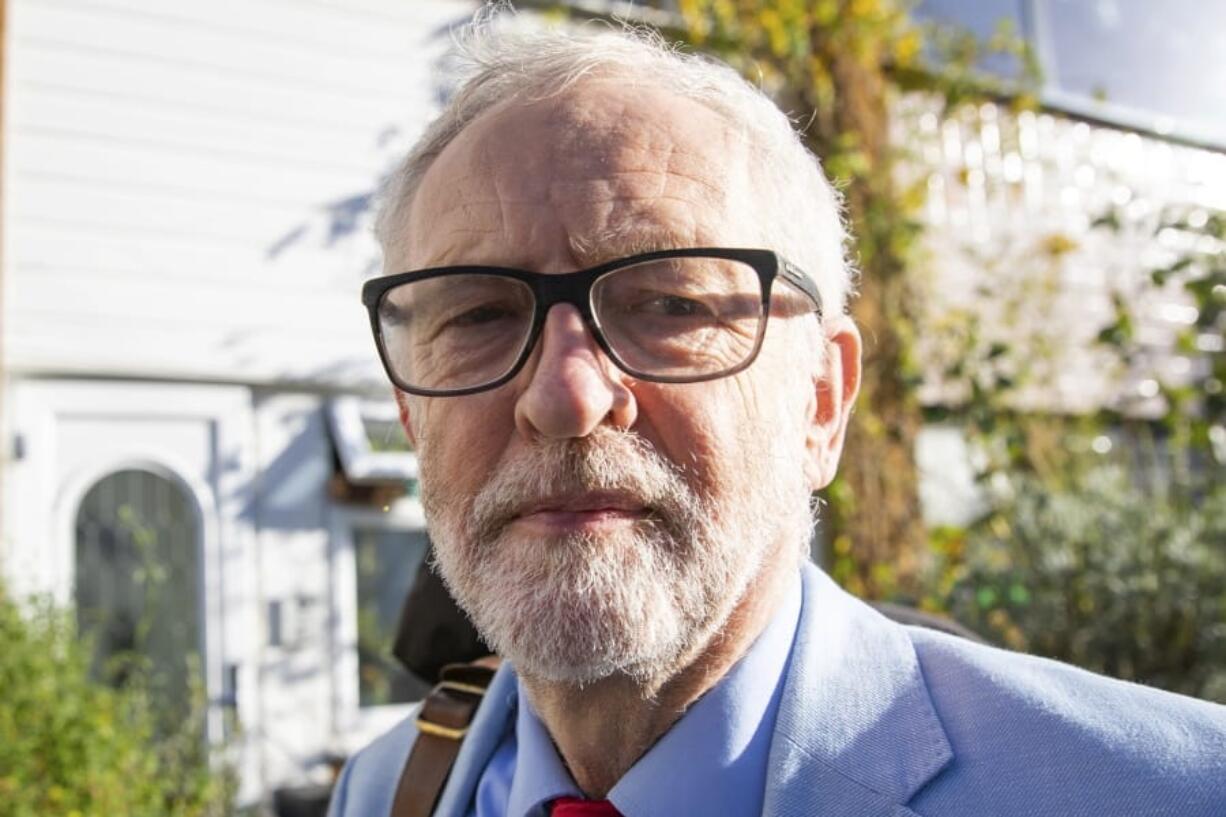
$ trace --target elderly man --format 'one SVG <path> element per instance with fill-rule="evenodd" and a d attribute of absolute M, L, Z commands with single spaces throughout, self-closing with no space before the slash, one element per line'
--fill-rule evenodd
<path fill-rule="evenodd" d="M 422 493 L 439 569 L 458 602 L 504 661 L 475 715 L 423 711 L 354 757 L 339 780 L 331 808 L 336 817 L 399 815 L 865 815 L 1226 815 L 1226 709 L 888 621 L 845 593 L 807 561 L 812 514 L 808 498 L 833 478 L 859 381 L 860 338 L 844 307 L 850 287 L 837 196 L 780 111 L 727 67 L 671 51 L 641 36 L 621 33 L 500 37 L 479 31 L 469 44 L 473 74 L 389 182 L 377 227 L 388 273 L 364 289 L 381 357 L 397 391 L 404 428 L 420 452 Z M 442 685 L 454 707 L 474 706 L 482 685 L 460 677 Z M 460 749 L 454 765 L 438 743 Z"/>

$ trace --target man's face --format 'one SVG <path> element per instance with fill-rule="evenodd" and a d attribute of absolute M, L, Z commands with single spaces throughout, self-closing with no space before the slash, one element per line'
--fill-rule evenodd
<path fill-rule="evenodd" d="M 525 674 L 554 680 L 589 681 L 621 671 L 647 681 L 660 678 L 702 649 L 773 570 L 794 569 L 808 539 L 808 493 L 826 479 L 839 445 L 844 414 L 820 408 L 819 332 L 813 315 L 772 322 L 757 362 L 739 375 L 697 384 L 656 384 L 633 380 L 606 359 L 572 305 L 553 307 L 531 358 L 512 382 L 485 393 L 453 398 L 401 397 L 402 417 L 420 452 L 423 499 L 439 565 L 451 590 L 493 647 Z M 551 100 L 499 107 L 475 121 L 439 156 L 424 178 L 407 221 L 407 255 L 387 258 L 388 271 L 456 264 L 487 264 L 561 273 L 640 251 L 689 246 L 761 246 L 748 144 L 706 107 L 653 89 L 587 81 Z"/>

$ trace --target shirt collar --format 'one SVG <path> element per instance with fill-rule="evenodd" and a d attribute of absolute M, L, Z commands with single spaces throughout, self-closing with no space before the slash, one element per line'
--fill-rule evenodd
<path fill-rule="evenodd" d="M 769 623 L 744 656 L 620 779 L 608 797 L 625 817 L 660 817 L 689 813 L 721 814 L 730 817 L 755 817 L 762 813 L 769 750 L 785 672 L 801 608 L 801 585 L 798 574 Z M 561 796 L 581 796 L 556 751 L 546 730 L 520 687 L 516 720 L 517 760 L 507 808 L 507 817 L 527 817 L 541 814 L 544 803 Z"/>
<path fill-rule="evenodd" d="M 534 711 L 523 689 L 522 681 L 518 681 L 518 705 L 515 728 L 516 752 L 514 774 L 507 803 L 506 817 L 532 817 L 546 813 L 543 807 L 551 800 L 564 796 L 583 796 L 558 755 L 544 725 Z"/>

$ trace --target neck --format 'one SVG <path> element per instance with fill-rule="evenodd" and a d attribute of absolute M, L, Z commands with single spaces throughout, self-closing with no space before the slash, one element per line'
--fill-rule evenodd
<path fill-rule="evenodd" d="M 660 679 L 645 682 L 620 673 L 591 683 L 554 682 L 520 674 L 523 686 L 580 790 L 589 798 L 602 799 L 639 758 L 682 717 L 686 710 L 729 671 L 766 627 L 796 572 L 796 561 L 773 553 L 738 603 L 708 637 Z"/>

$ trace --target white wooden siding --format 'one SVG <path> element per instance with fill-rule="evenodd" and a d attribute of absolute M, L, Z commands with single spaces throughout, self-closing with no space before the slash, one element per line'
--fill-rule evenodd
<path fill-rule="evenodd" d="M 268 383 L 290 381 L 342 387 L 375 386 L 381 382 L 356 292 L 378 255 L 365 222 L 348 234 L 330 238 L 330 205 L 368 192 L 435 110 L 433 65 L 449 44 L 445 27 L 468 18 L 473 0 L 209 0 L 10 0 L 5 98 L 5 342 L 7 365 L 15 372 L 83 373 Z"/>

